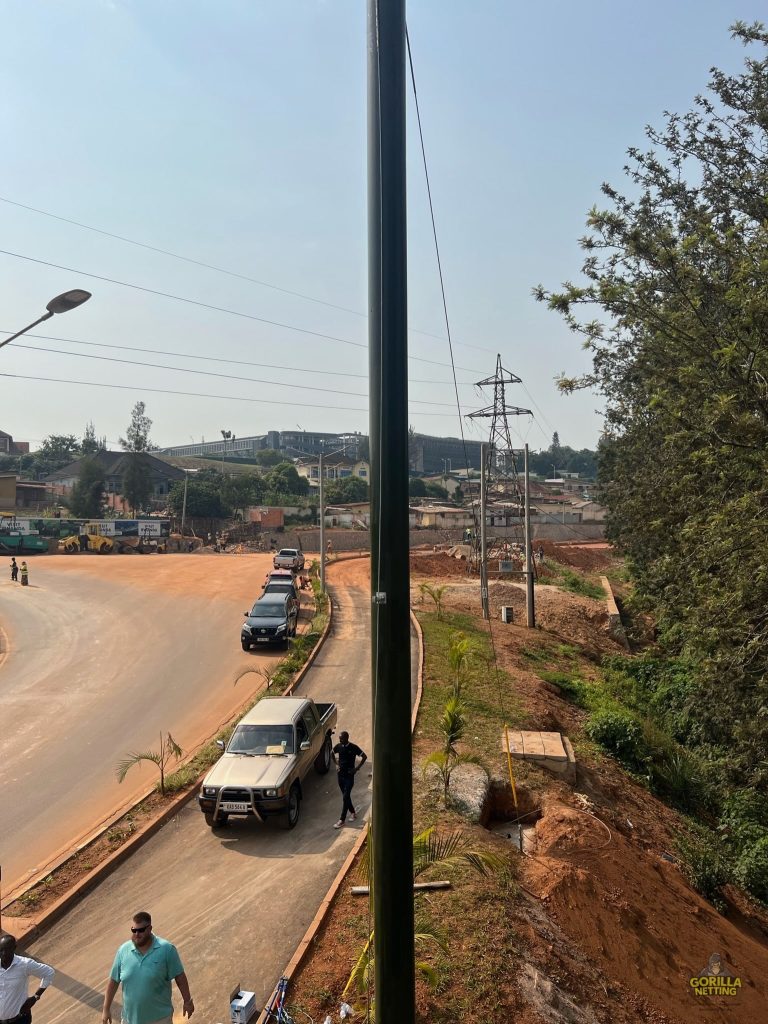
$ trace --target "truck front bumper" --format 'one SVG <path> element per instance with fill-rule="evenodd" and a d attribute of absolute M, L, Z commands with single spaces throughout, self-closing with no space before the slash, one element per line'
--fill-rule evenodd
<path fill-rule="evenodd" d="M 199 794 L 197 798 L 200 809 L 203 813 L 220 816 L 255 817 L 262 822 L 266 817 L 286 811 L 288 803 L 287 797 L 265 798 L 256 798 L 252 797 L 246 808 L 245 801 L 237 803 L 239 808 L 234 810 L 229 808 L 233 801 L 221 800 L 217 797 L 209 797 Z"/>

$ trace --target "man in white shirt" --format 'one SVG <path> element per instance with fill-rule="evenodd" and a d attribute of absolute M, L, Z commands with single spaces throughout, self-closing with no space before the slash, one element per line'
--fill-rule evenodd
<path fill-rule="evenodd" d="M 30 1024 L 32 1009 L 50 984 L 55 974 L 54 968 L 29 958 L 16 955 L 16 938 L 10 935 L 3 935 L 0 939 L 0 1024 Z M 39 978 L 41 983 L 34 995 L 28 996 L 28 978 L 31 976 Z"/>

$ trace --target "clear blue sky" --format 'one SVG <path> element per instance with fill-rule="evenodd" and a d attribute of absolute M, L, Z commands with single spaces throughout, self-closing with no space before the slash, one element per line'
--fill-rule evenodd
<path fill-rule="evenodd" d="M 0 196 L 357 311 L 366 309 L 365 0 L 4 0 L 0 63 L 0 126 L 4 143 Z M 531 287 L 579 277 L 578 238 L 604 179 L 619 185 L 626 147 L 643 143 L 643 125 L 660 122 L 663 110 L 687 110 L 713 65 L 736 70 L 745 52 L 727 36 L 730 22 L 760 18 L 764 4 L 723 0 L 517 4 L 504 0 L 411 2 L 408 14 L 456 354 L 465 412 L 486 403 L 468 384 L 493 372 L 496 351 L 527 387 L 510 389 L 509 402 L 542 410 L 534 422 L 517 421 L 517 436 L 543 448 L 557 429 L 564 444 L 594 447 L 601 427 L 597 396 L 559 397 L 553 377 L 586 369 L 589 360 L 560 321 L 531 299 Z M 90 303 L 37 329 L 70 341 L 21 340 L 0 350 L 0 372 L 130 386 L 123 391 L 0 378 L 1 429 L 33 442 L 52 432 L 80 434 L 89 418 L 111 442 L 123 433 L 134 401 L 144 399 L 158 445 L 217 438 L 222 427 L 240 436 L 272 429 L 367 430 L 366 379 L 367 355 L 363 349 L 101 282 L 0 254 L 0 330 L 14 331 L 39 316 L 51 295 L 78 285 L 95 293 Z M 0 202 L 0 249 L 365 344 L 364 317 L 194 266 Z M 412 355 L 447 365 L 411 362 L 410 420 L 418 431 L 456 435 L 457 414 L 453 400 L 446 340 L 442 312 L 413 112 L 409 103 L 409 292 Z M 21 344 L 352 392 L 332 394 L 22 349 Z M 74 344 L 72 340 L 182 353 L 162 356 Z M 215 399 L 153 394 L 151 387 L 220 395 Z M 236 361 L 204 363 L 189 354 Z M 265 368 L 263 363 L 325 373 Z"/>

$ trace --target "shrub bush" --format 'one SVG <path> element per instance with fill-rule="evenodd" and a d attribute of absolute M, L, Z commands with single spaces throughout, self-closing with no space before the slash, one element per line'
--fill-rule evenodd
<path fill-rule="evenodd" d="M 641 722 L 630 711 L 617 707 L 599 709 L 592 714 L 585 727 L 588 737 L 602 746 L 629 767 L 636 769 L 642 768 L 646 753 Z"/>
<path fill-rule="evenodd" d="M 561 691 L 564 696 L 575 703 L 583 706 L 585 702 L 586 698 L 587 687 L 584 681 L 579 677 L 565 672 L 557 671 L 545 671 L 539 673 L 540 678 L 546 682 L 556 685 Z"/>
<path fill-rule="evenodd" d="M 745 847 L 739 855 L 734 868 L 734 878 L 741 885 L 752 895 L 764 903 L 768 903 L 768 831 L 762 837 Z"/>
<path fill-rule="evenodd" d="M 722 887 L 730 880 L 732 872 L 729 860 L 718 844 L 717 837 L 708 830 L 702 828 L 692 836 L 681 837 L 677 845 L 683 859 L 683 871 L 693 887 L 719 910 L 724 910 L 725 902 L 722 895 Z"/>

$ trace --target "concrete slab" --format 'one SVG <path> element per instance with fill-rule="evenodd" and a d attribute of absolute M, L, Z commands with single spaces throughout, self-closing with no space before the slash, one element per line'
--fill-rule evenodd
<path fill-rule="evenodd" d="M 509 750 L 512 758 L 529 761 L 559 774 L 566 774 L 571 778 L 575 778 L 575 759 L 572 746 L 566 737 L 556 732 L 524 731 L 508 730 Z M 506 750 L 505 734 L 502 733 L 501 742 L 502 750 Z"/>

